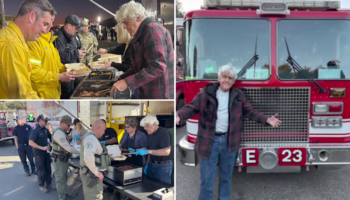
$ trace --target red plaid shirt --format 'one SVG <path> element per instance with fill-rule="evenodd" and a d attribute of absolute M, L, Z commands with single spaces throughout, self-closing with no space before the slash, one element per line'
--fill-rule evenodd
<path fill-rule="evenodd" d="M 131 58 L 133 66 L 120 77 L 125 79 L 128 85 L 133 90 L 138 88 L 138 99 L 174 99 L 174 56 L 172 39 L 170 33 L 162 26 L 150 18 L 146 18 L 141 24 L 134 38 L 130 43 L 131 51 Z"/>
<path fill-rule="evenodd" d="M 177 112 L 182 122 L 190 118 L 199 113 L 199 117 L 197 139 L 195 146 L 195 148 L 201 158 L 207 160 L 210 156 L 215 135 L 215 129 L 217 117 L 218 101 L 216 97 L 216 92 L 219 86 L 219 83 L 209 84 L 198 93 L 191 103 L 185 106 Z M 236 88 L 231 88 L 229 100 L 229 115 L 228 142 L 229 152 L 240 150 L 240 141 L 243 128 L 243 122 L 245 116 L 251 120 L 259 122 L 266 125 L 268 117 L 253 108 L 246 98 L 243 92 Z"/>

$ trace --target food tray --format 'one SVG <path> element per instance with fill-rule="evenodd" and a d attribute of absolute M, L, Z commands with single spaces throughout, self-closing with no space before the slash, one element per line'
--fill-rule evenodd
<path fill-rule="evenodd" d="M 111 159 L 117 161 L 123 161 L 127 159 L 127 157 L 123 155 L 119 155 L 121 156 L 112 157 Z"/>
<path fill-rule="evenodd" d="M 69 64 L 65 64 L 65 68 L 66 66 L 67 70 L 70 69 L 77 69 L 75 70 L 81 69 L 87 66 L 83 63 L 71 63 Z"/>
<path fill-rule="evenodd" d="M 105 66 L 106 62 L 107 61 L 100 61 L 96 62 L 91 62 L 89 65 L 91 69 L 100 69 Z"/>
<path fill-rule="evenodd" d="M 84 79 L 87 81 L 116 81 L 117 77 L 116 76 L 116 70 L 106 71 L 108 70 L 94 70 Z"/>
<path fill-rule="evenodd" d="M 106 58 L 114 56 L 117 56 L 117 54 L 103 54 L 102 53 L 101 58 Z"/>
<path fill-rule="evenodd" d="M 81 93 L 84 91 L 96 93 L 103 90 L 108 89 L 112 88 L 110 87 L 112 86 L 108 86 L 114 84 L 115 81 L 87 81 L 83 80 L 76 88 L 72 95 L 71 94 L 71 99 L 113 99 L 109 93 L 109 92 L 106 94 L 105 95 L 89 96 L 87 95 L 85 96 Z M 90 87 L 93 85 L 104 85 L 100 87 L 98 88 L 94 87 Z"/>
<path fill-rule="evenodd" d="M 117 55 L 117 56 L 108 57 L 108 61 L 111 61 L 117 63 L 122 63 L 121 55 Z"/>
<path fill-rule="evenodd" d="M 103 57 L 105 58 L 99 58 L 98 61 L 107 62 L 108 61 L 108 57 Z"/>

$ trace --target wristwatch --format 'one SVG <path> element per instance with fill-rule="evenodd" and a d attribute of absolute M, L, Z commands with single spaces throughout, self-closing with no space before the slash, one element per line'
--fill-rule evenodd
<path fill-rule="evenodd" d="M 41 147 L 41 150 L 44 150 L 44 147 Z"/>
<path fill-rule="evenodd" d="M 149 150 L 149 154 L 152 154 L 152 150 Z"/>

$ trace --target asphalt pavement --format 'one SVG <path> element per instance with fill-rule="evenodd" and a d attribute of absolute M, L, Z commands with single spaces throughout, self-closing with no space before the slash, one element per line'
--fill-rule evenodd
<path fill-rule="evenodd" d="M 44 193 L 40 191 L 38 187 L 37 176 L 35 175 L 27 176 L 23 170 L 23 166 L 16 151 L 15 144 L 14 146 L 11 141 L 0 142 L 0 200 L 39 200 L 58 199 L 58 195 L 56 190 L 52 190 L 48 193 Z M 68 173 L 69 177 L 67 181 L 67 193 L 69 196 L 68 200 L 84 200 L 83 191 L 80 182 L 79 178 L 75 174 L 75 170 L 71 169 Z M 105 190 L 104 194 L 104 199 L 110 200 L 118 198 Z"/>
<path fill-rule="evenodd" d="M 350 200 L 350 165 L 337 170 L 320 171 L 314 170 L 308 172 L 280 174 L 250 174 L 234 172 L 232 179 L 232 200 Z M 176 156 L 176 194 L 177 200 L 193 200 L 198 198 L 200 183 L 199 165 L 192 167 L 185 166 L 180 163 L 180 155 L 177 147 Z M 186 133 L 186 127 L 177 128 L 176 134 L 177 146 L 179 141 Z M 215 184 L 215 192 L 216 198 L 218 191 L 218 172 L 217 174 Z"/>

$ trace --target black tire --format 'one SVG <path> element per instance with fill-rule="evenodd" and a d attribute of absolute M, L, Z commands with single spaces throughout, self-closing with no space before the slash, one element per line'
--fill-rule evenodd
<path fill-rule="evenodd" d="M 183 97 L 181 99 L 181 96 L 177 102 L 176 109 L 177 110 L 178 110 L 182 108 L 185 104 L 185 101 Z M 181 124 L 181 121 L 179 125 L 177 125 L 177 127 L 181 127 L 186 125 L 186 122 L 182 122 Z"/>

